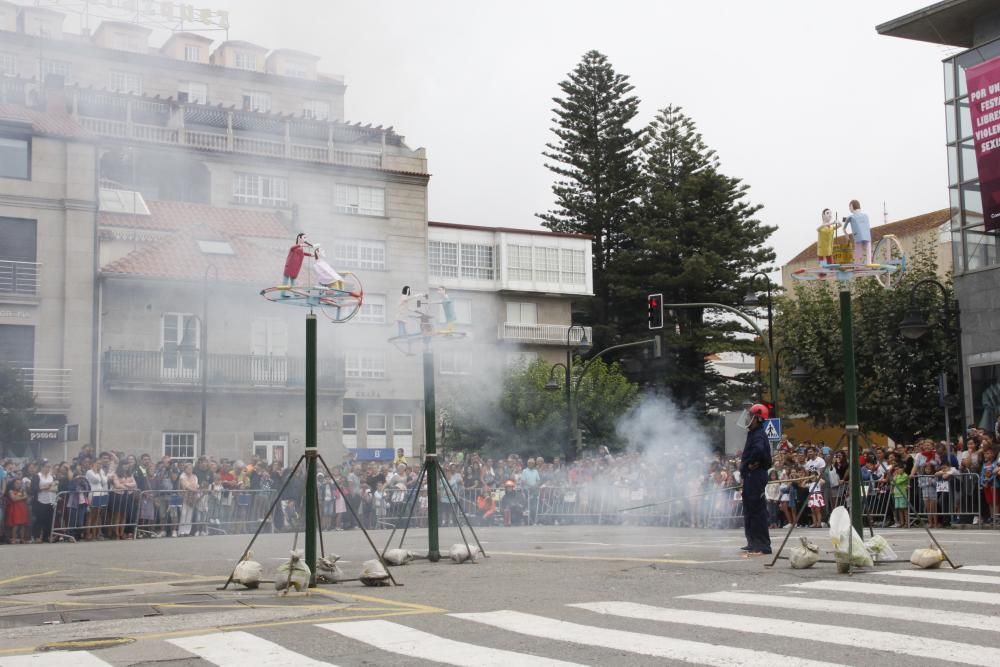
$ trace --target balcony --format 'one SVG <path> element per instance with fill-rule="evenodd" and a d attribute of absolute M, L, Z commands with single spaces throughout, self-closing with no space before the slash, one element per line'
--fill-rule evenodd
<path fill-rule="evenodd" d="M 499 325 L 498 338 L 503 341 L 529 344 L 548 345 L 558 345 L 565 346 L 567 342 L 567 333 L 570 329 L 570 325 L 542 324 L 524 324 L 505 322 Z M 575 327 L 570 334 L 569 343 L 580 343 L 584 331 L 589 341 L 593 340 L 591 327 Z"/>
<path fill-rule="evenodd" d="M 308 162 L 378 169 L 383 168 L 383 153 L 387 145 L 402 145 L 401 138 L 390 130 L 286 116 L 201 104 L 192 104 L 98 91 L 77 90 L 73 92 L 72 106 L 74 117 L 84 128 L 104 137 L 155 144 L 180 146 L 198 150 L 287 159 Z M 368 148 L 356 150 L 359 144 Z"/>
<path fill-rule="evenodd" d="M 71 387 L 72 373 L 71 369 L 35 368 L 26 367 L 15 369 L 23 385 L 34 396 L 36 412 L 43 413 L 51 413 L 62 412 L 69 408 L 71 401 Z"/>
<path fill-rule="evenodd" d="M 201 354 L 197 351 L 176 351 L 172 352 L 125 350 L 106 350 L 103 356 L 103 377 L 106 386 L 113 389 L 139 388 L 173 390 L 191 390 L 202 386 Z M 305 390 L 305 359 L 296 357 L 230 354 L 208 354 L 206 385 L 214 390 L 239 391 L 264 390 Z M 344 364 L 342 358 L 334 361 L 322 360 L 317 373 L 317 390 L 321 393 L 344 391 Z"/>
<path fill-rule="evenodd" d="M 5 260 L 0 260 L 0 295 L 23 297 L 33 297 L 37 295 L 39 284 L 40 263 Z"/>

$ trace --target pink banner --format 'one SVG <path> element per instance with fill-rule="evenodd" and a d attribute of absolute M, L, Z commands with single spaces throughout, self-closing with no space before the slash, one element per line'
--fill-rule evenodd
<path fill-rule="evenodd" d="M 976 155 L 984 215 L 985 231 L 992 231 L 1000 227 L 1000 56 L 966 70 L 966 76 Z"/>

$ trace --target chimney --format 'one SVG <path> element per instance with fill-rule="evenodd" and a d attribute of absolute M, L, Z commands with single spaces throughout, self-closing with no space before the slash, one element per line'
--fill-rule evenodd
<path fill-rule="evenodd" d="M 65 84 L 63 75 L 49 74 L 45 76 L 43 91 L 43 105 L 46 112 L 64 115 L 68 114 L 67 100 L 65 92 Z"/>

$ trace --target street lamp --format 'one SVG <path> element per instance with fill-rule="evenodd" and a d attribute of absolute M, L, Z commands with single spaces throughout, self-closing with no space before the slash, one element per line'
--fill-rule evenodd
<path fill-rule="evenodd" d="M 965 424 L 964 378 L 963 374 L 960 312 L 958 301 L 950 298 L 946 286 L 934 278 L 925 278 L 914 284 L 911 289 L 907 311 L 899 326 L 899 330 L 902 336 L 910 340 L 918 340 L 932 328 L 924 314 L 916 305 L 916 293 L 919 288 L 930 285 L 937 287 L 941 292 L 943 300 L 943 326 L 946 338 L 951 340 L 953 335 L 956 342 L 958 363 L 958 399 L 961 423 Z M 947 395 L 946 370 L 942 370 L 941 374 L 944 379 L 941 386 L 944 406 L 945 436 L 950 451 L 950 419 Z M 951 325 L 954 316 L 954 329 Z"/>
<path fill-rule="evenodd" d="M 557 367 L 563 367 L 565 375 L 566 427 L 566 443 L 564 449 L 564 454 L 569 455 L 571 447 L 571 443 L 575 442 L 573 427 L 575 422 L 570 386 L 571 378 L 573 345 L 571 341 L 573 331 L 578 328 L 580 332 L 580 340 L 575 346 L 581 353 L 585 353 L 591 348 L 591 344 L 587 336 L 585 326 L 574 324 L 567 328 L 565 345 L 566 353 L 566 363 L 555 363 L 550 370 L 549 378 L 544 387 L 546 390 L 553 391 L 557 390 L 561 387 L 554 378 L 554 373 Z"/>
<path fill-rule="evenodd" d="M 785 346 L 775 352 L 775 366 L 773 370 L 775 377 L 775 385 L 780 392 L 780 367 L 782 354 L 788 352 L 793 353 L 796 364 L 789 373 L 789 377 L 793 380 L 798 381 L 808 380 L 812 374 L 805 368 L 801 364 L 799 360 L 800 356 L 796 348 L 789 346 Z M 778 399 L 777 395 L 772 398 L 772 403 L 775 413 L 777 413 Z"/>
<path fill-rule="evenodd" d="M 768 344 L 771 349 L 774 350 L 773 331 L 773 304 L 771 288 L 772 283 L 769 277 L 764 272 L 756 272 L 750 277 L 747 291 L 742 302 L 745 306 L 754 307 L 760 305 L 760 299 L 754 287 L 757 277 L 763 277 L 766 285 L 766 299 L 768 334 Z M 772 397 L 772 402 L 775 402 L 776 397 Z"/>

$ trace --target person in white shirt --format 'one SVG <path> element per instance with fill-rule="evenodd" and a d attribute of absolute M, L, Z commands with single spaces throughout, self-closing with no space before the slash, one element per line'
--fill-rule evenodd
<path fill-rule="evenodd" d="M 818 455 L 817 450 L 813 447 L 807 448 L 807 459 L 804 465 L 805 470 L 812 472 L 822 473 L 826 465 L 825 459 Z"/>
<path fill-rule="evenodd" d="M 91 495 L 86 523 L 87 527 L 83 540 L 104 539 L 98 526 L 104 525 L 104 518 L 107 512 L 108 500 L 108 476 L 100 459 L 95 459 L 85 475 L 90 485 Z"/>

